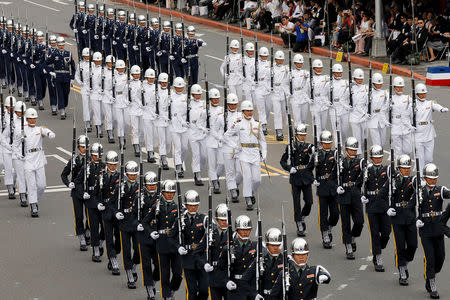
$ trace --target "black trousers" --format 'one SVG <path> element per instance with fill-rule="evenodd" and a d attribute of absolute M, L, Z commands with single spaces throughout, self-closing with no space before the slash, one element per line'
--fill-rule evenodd
<path fill-rule="evenodd" d="M 351 204 L 340 204 L 339 207 L 341 216 L 342 234 L 342 239 L 344 244 L 350 244 L 352 240 L 352 237 L 360 237 L 364 224 L 364 220 L 362 204 L 359 199 L 356 199 L 356 197 L 353 197 Z M 353 227 L 351 222 L 353 221 Z"/>
<path fill-rule="evenodd" d="M 154 282 L 159 280 L 159 273 L 157 274 L 155 273 L 159 272 L 159 266 L 158 259 L 156 251 L 155 246 L 147 243 L 139 243 L 139 249 L 141 261 L 141 265 L 143 277 L 143 286 L 154 286 Z M 152 262 L 154 266 L 152 269 Z"/>
<path fill-rule="evenodd" d="M 185 280 L 187 287 L 186 295 L 186 299 L 193 300 L 204 300 L 208 299 L 208 276 L 204 269 L 184 269 Z"/>
<path fill-rule="evenodd" d="M 421 237 L 421 242 L 424 252 L 425 274 L 425 279 L 431 279 L 435 278 L 436 274 L 440 272 L 444 263 L 445 259 L 445 248 L 444 235 L 438 235 L 440 236 L 425 237 Z"/>
<path fill-rule="evenodd" d="M 160 271 L 161 281 L 161 293 L 162 297 L 169 297 L 172 291 L 178 290 L 182 281 L 182 274 L 181 259 L 179 253 L 172 253 L 168 254 L 158 254 L 159 260 Z M 169 278 L 172 270 L 172 279 Z"/>
<path fill-rule="evenodd" d="M 107 251 L 107 255 L 109 259 L 115 257 L 121 252 L 120 233 L 117 222 L 103 219 L 103 225 L 105 232 L 105 242 Z"/>
<path fill-rule="evenodd" d="M 305 51 L 306 48 L 308 44 L 308 40 L 305 40 L 301 41 L 295 42 L 293 49 L 294 54 L 295 53 Z"/>
<path fill-rule="evenodd" d="M 84 234 L 86 229 L 84 225 L 84 202 L 82 198 L 79 198 L 75 196 L 72 197 L 73 206 L 74 220 L 75 228 L 75 232 L 76 236 Z"/>
<path fill-rule="evenodd" d="M 89 226 L 91 233 L 91 245 L 92 247 L 99 246 L 100 244 L 100 240 L 105 240 L 105 234 L 102 221 L 101 212 L 96 208 L 88 208 L 88 212 L 87 216 L 88 218 Z"/>
<path fill-rule="evenodd" d="M 395 244 L 395 262 L 397 267 L 404 266 L 409 262 L 413 260 L 418 244 L 416 224 L 412 223 L 407 225 L 393 224 L 391 225 L 393 233 Z"/>
<path fill-rule="evenodd" d="M 123 265 L 125 270 L 131 270 L 133 266 L 133 264 L 139 264 L 140 262 L 139 250 L 137 241 L 136 236 L 136 232 L 130 232 L 120 231 L 120 237 L 122 248 L 122 253 Z M 133 247 L 133 254 L 131 253 L 132 249 Z"/>
<path fill-rule="evenodd" d="M 390 227 L 390 220 L 389 216 L 385 213 L 367 213 L 367 217 L 369 226 L 369 230 L 371 238 L 372 255 L 376 255 L 381 254 L 382 249 L 385 249 L 389 241 L 391 228 Z"/>
<path fill-rule="evenodd" d="M 221 288 L 215 287 L 210 287 L 210 299 L 213 300 L 228 300 L 227 294 L 227 290 L 225 287 Z"/>
<path fill-rule="evenodd" d="M 291 186 L 292 188 L 292 192 L 294 208 L 294 218 L 295 222 L 300 221 L 302 221 L 301 220 L 303 216 L 307 216 L 310 214 L 313 202 L 312 192 L 312 188 L 311 185 L 296 185 L 292 184 Z M 305 203 L 305 204 L 302 210 L 302 208 L 300 199 L 303 192 L 303 199 Z"/>
<path fill-rule="evenodd" d="M 330 226 L 336 226 L 339 219 L 339 211 L 337 202 L 335 197 L 331 196 L 318 196 L 319 208 L 319 228 L 321 232 L 328 230 Z"/>
<path fill-rule="evenodd" d="M 296 35 L 288 33 L 281 33 L 281 36 L 285 46 L 289 46 L 289 47 L 293 48 L 294 44 L 296 40 Z"/>

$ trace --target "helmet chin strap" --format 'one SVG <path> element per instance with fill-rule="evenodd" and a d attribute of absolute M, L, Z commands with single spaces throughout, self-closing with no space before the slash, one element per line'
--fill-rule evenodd
<path fill-rule="evenodd" d="M 249 239 L 249 237 L 242 237 L 237 231 L 236 233 L 239 239 L 243 240 L 244 241 L 250 240 Z"/>
<path fill-rule="evenodd" d="M 196 211 L 190 212 L 189 210 L 188 213 L 190 216 L 196 215 L 198 213 Z"/>
<path fill-rule="evenodd" d="M 307 263 L 298 263 L 294 260 L 293 260 L 296 266 L 303 268 L 306 264 Z"/>

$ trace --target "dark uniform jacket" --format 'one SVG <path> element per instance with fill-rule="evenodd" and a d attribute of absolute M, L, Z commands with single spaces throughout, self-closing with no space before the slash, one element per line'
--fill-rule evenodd
<path fill-rule="evenodd" d="M 353 197 L 360 198 L 363 176 L 362 172 L 364 160 L 357 157 L 351 159 L 344 157 L 342 165 L 342 186 L 346 192 L 338 196 L 338 204 L 350 204 Z"/>
<path fill-rule="evenodd" d="M 117 206 L 118 196 L 120 175 L 121 174 L 117 171 L 111 174 L 106 171 L 103 177 L 103 182 L 102 197 L 100 202 L 105 206 L 105 210 L 102 212 L 102 216 L 103 220 L 110 221 L 117 221 L 115 215 L 118 211 L 118 204 Z"/>
<path fill-rule="evenodd" d="M 293 174 L 290 174 L 290 184 L 299 185 L 309 185 L 313 183 L 314 179 L 313 173 L 314 165 L 314 160 L 313 158 L 314 148 L 310 143 L 294 141 L 294 150 L 291 156 L 290 162 L 288 162 L 289 154 L 289 145 L 287 145 L 284 153 L 281 158 L 280 163 L 284 170 L 289 172 L 292 167 L 296 168 L 297 172 Z"/>
<path fill-rule="evenodd" d="M 159 237 L 156 241 L 156 249 L 159 254 L 171 254 L 178 253 L 179 244 L 178 241 L 178 226 L 177 222 L 178 216 L 178 208 L 177 204 L 173 201 L 166 201 L 162 195 L 159 200 L 159 211 L 158 208 L 158 202 L 154 204 L 152 208 L 149 216 L 151 231 L 151 232 L 156 231 L 159 233 Z"/>
<path fill-rule="evenodd" d="M 118 211 L 123 213 L 125 219 L 119 220 L 119 230 L 126 232 L 135 232 L 138 224 L 137 218 L 138 214 L 138 207 L 139 198 L 138 200 L 139 184 L 136 182 L 132 183 L 126 182 L 123 185 L 123 194 L 120 199 L 120 208 Z"/>
<path fill-rule="evenodd" d="M 368 170 L 368 176 L 367 180 L 365 184 L 366 188 L 367 197 L 369 201 L 366 205 L 366 213 L 386 213 L 389 207 L 386 190 L 382 187 L 389 184 L 387 166 L 381 166 L 377 167 L 374 165 L 369 165 Z"/>
<path fill-rule="evenodd" d="M 76 184 L 75 180 L 77 177 L 84 164 L 84 156 L 78 155 L 75 157 L 75 161 L 72 172 L 72 181 L 68 178 L 71 172 L 72 159 L 69 160 L 63 170 L 61 174 L 61 179 L 63 183 L 67 186 L 68 186 L 71 181 L 75 183 L 75 186 L 75 188 L 71 190 L 71 195 L 72 197 L 76 196 L 80 198 L 81 197 L 83 196 L 83 193 L 79 194 L 80 190 L 80 189 L 84 189 L 83 184 L 81 182 L 81 186 L 77 189 L 77 185 L 80 185 L 80 183 Z"/>
<path fill-rule="evenodd" d="M 103 173 L 105 169 L 105 164 L 102 162 L 94 163 L 92 159 L 88 167 L 88 179 L 87 177 L 88 185 L 88 191 L 90 198 L 86 200 L 86 207 L 91 208 L 96 208 L 99 202 L 100 194 L 100 177 Z M 84 177 L 84 167 L 83 165 L 77 177 L 83 177 L 76 181 L 82 181 Z"/>
<path fill-rule="evenodd" d="M 336 159 L 337 151 L 324 151 L 322 148 L 318 153 L 318 164 L 316 167 L 316 178 L 320 184 L 317 188 L 317 196 L 336 196 L 337 180 L 337 164 Z"/>
<path fill-rule="evenodd" d="M 215 269 L 209 273 L 209 281 L 211 287 L 215 287 L 224 288 L 226 285 L 228 279 L 226 269 L 219 269 L 218 265 L 219 259 L 222 254 L 226 257 L 227 253 L 225 251 L 223 254 L 224 248 L 226 251 L 226 246 L 228 242 L 228 234 L 227 230 L 221 231 L 217 228 L 216 224 L 213 232 L 213 236 L 211 248 L 211 264 Z"/>
<path fill-rule="evenodd" d="M 182 265 L 184 269 L 199 269 L 203 270 L 203 268 L 206 262 L 206 221 L 205 223 L 206 218 L 204 214 L 198 213 L 191 217 L 188 213 L 184 216 L 185 224 L 183 231 L 183 238 L 184 246 L 188 252 L 186 255 L 181 256 L 182 260 Z"/>
<path fill-rule="evenodd" d="M 442 217 L 443 199 L 450 199 L 450 190 L 443 186 L 436 186 L 430 189 L 426 187 L 422 188 L 422 201 L 419 205 L 419 218 L 423 221 L 425 225 L 419 229 L 419 236 L 424 237 L 439 236 L 444 234 L 443 230 L 442 221 Z"/>
<path fill-rule="evenodd" d="M 401 176 L 400 173 L 397 173 L 394 178 L 394 189 L 392 192 L 392 197 L 390 207 L 395 209 L 396 213 L 396 216 L 390 218 L 392 224 L 406 225 L 411 224 L 415 224 L 416 218 L 416 202 L 414 194 L 415 192 L 415 177 L 410 176 L 406 177 Z M 388 198 L 389 196 L 389 183 L 384 188 Z"/>
<path fill-rule="evenodd" d="M 152 245 L 156 246 L 156 242 L 152 239 L 150 235 L 152 231 L 150 226 L 152 214 L 151 213 L 153 208 L 157 201 L 158 197 L 157 193 L 151 194 L 144 189 L 143 204 L 141 210 L 142 220 L 142 224 L 144 228 L 144 231 L 138 233 L 139 238 L 139 242 L 148 245 Z"/>

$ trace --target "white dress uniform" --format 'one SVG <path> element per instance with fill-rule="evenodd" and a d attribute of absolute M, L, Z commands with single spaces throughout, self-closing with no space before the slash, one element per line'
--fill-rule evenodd
<path fill-rule="evenodd" d="M 364 138 L 366 134 L 367 123 L 368 117 L 368 90 L 366 84 L 357 84 L 353 82 L 352 85 L 352 90 L 353 108 L 350 113 L 349 117 L 349 121 L 351 125 L 352 129 L 353 135 L 359 142 L 358 149 L 358 154 L 362 154 L 362 146 Z"/>
<path fill-rule="evenodd" d="M 102 98 L 103 98 L 101 85 L 102 83 L 102 65 L 97 66 L 93 65 L 92 74 L 92 83 L 91 100 L 90 104 L 91 104 L 92 113 L 93 125 L 98 126 L 102 126 L 102 109 L 101 111 L 102 103 Z"/>
<path fill-rule="evenodd" d="M 128 95 L 128 85 L 127 74 L 123 73 L 117 73 L 115 76 L 115 90 L 116 98 L 113 106 L 114 110 L 114 118 L 117 123 L 117 135 L 121 138 L 125 138 L 125 132 L 128 132 L 130 122 L 130 118 L 128 108 L 129 104 Z"/>
<path fill-rule="evenodd" d="M 252 102 L 252 104 L 256 105 L 255 86 L 255 58 L 246 56 L 244 58 L 245 73 L 245 77 L 243 77 L 242 87 L 245 98 L 245 100 Z"/>
<path fill-rule="evenodd" d="M 130 121 L 132 137 L 132 145 L 140 145 L 140 137 L 142 130 L 142 117 L 143 113 L 142 96 L 142 82 L 138 79 L 133 79 L 129 81 L 130 94 L 131 98 L 128 110 L 129 108 Z"/>
<path fill-rule="evenodd" d="M 144 134 L 145 144 L 147 151 L 154 152 L 154 143 L 157 136 L 156 122 L 157 118 L 156 111 L 155 85 L 156 84 L 150 84 L 145 80 L 143 84 L 144 93 L 144 97 L 145 105 L 143 109 L 143 128 Z"/>
<path fill-rule="evenodd" d="M 256 193 L 261 181 L 261 161 L 266 159 L 267 151 L 267 147 L 264 135 L 261 128 L 261 123 L 252 118 L 248 120 L 242 117 L 241 121 L 235 122 L 227 131 L 224 135 L 224 137 L 227 143 L 232 143 L 234 139 L 229 139 L 234 135 L 238 135 L 237 144 L 236 146 L 241 148 L 239 155 L 243 179 L 243 197 L 253 197 Z"/>
<path fill-rule="evenodd" d="M 268 121 L 271 110 L 272 105 L 271 100 L 269 96 L 271 91 L 270 86 L 271 77 L 271 73 L 270 62 L 267 60 L 258 60 L 258 83 L 255 87 L 256 104 L 258 111 L 258 118 L 262 125 L 266 125 Z"/>
<path fill-rule="evenodd" d="M 90 106 L 91 104 L 89 100 L 90 96 L 90 84 L 89 77 L 90 79 L 89 68 L 89 62 L 83 59 L 79 64 L 75 74 L 75 79 L 77 83 L 81 86 L 81 91 L 83 111 L 83 120 L 86 122 L 90 122 L 92 113 L 91 107 Z M 83 82 L 81 79 L 80 71 L 82 71 Z M 92 61 L 90 65 L 93 65 Z"/>
<path fill-rule="evenodd" d="M 206 110 L 204 101 L 202 99 L 196 100 L 193 97 L 190 102 L 190 112 L 189 140 L 190 144 L 192 153 L 192 167 L 193 173 L 197 173 L 206 168 L 206 161 L 207 157 L 206 148 L 206 139 L 207 135 L 206 124 Z"/>
<path fill-rule="evenodd" d="M 155 123 L 157 127 L 158 134 L 159 140 L 159 153 L 160 157 L 162 156 L 166 156 L 168 152 L 167 149 L 170 145 L 172 139 L 173 133 L 172 135 L 169 129 L 169 109 L 170 103 L 168 91 L 167 87 L 162 88 L 159 84 L 158 93 L 158 103 L 159 115 Z"/>
<path fill-rule="evenodd" d="M 217 180 L 219 176 L 223 173 L 224 169 L 224 161 L 222 145 L 223 145 L 224 123 L 224 112 L 223 107 L 211 105 L 209 113 L 210 115 L 209 119 L 210 125 L 210 129 L 206 139 L 207 155 L 208 159 L 209 171 L 208 171 L 210 180 Z"/>
<path fill-rule="evenodd" d="M 12 155 L 12 146 L 10 142 L 10 136 L 9 132 L 10 126 L 10 115 L 9 111 L 5 107 L 4 115 L 5 129 L 2 134 L 1 139 L 1 143 L 2 153 L 5 171 L 5 186 L 14 186 L 15 174 L 13 166 Z M 13 112 L 13 125 L 15 124 L 15 120 L 17 117 Z"/>
<path fill-rule="evenodd" d="M 391 130 L 393 145 L 396 158 L 397 157 L 403 154 L 411 154 L 412 150 L 411 132 L 412 124 L 411 126 L 412 114 L 412 101 L 410 96 L 402 94 L 398 94 L 394 92 L 392 96 L 392 119 Z"/>
<path fill-rule="evenodd" d="M 237 53 L 231 53 L 227 56 L 225 56 L 220 69 L 222 76 L 227 76 L 226 70 L 227 62 L 229 65 L 229 75 L 227 79 L 227 85 L 229 90 L 228 93 L 233 93 L 237 95 L 239 99 L 242 99 L 242 83 L 243 79 L 242 72 L 242 59 L 241 54 Z"/>
<path fill-rule="evenodd" d="M 187 134 L 189 126 L 187 123 L 187 95 L 183 93 L 173 93 L 171 96 L 171 109 L 172 117 L 171 128 L 172 138 L 174 150 L 174 161 L 176 166 L 181 166 L 185 160 L 187 154 L 188 146 L 189 135 Z"/>
<path fill-rule="evenodd" d="M 222 148 L 224 160 L 225 172 L 227 187 L 229 191 L 237 189 L 242 182 L 242 176 L 239 158 L 240 151 L 239 142 L 239 138 L 237 133 L 230 135 L 223 141 Z M 242 117 L 241 113 L 237 111 L 232 111 L 228 110 L 227 117 L 227 123 L 229 127 L 236 123 L 241 121 Z"/>
<path fill-rule="evenodd" d="M 416 106 L 417 104 L 416 113 L 416 120 L 415 143 L 417 152 L 419 159 L 420 169 L 421 173 L 425 165 L 433 161 L 434 141 L 436 136 L 436 132 L 434 128 L 432 114 L 433 111 L 441 111 L 444 107 L 434 101 L 425 99 L 419 99 L 417 96 Z"/>
<path fill-rule="evenodd" d="M 334 132 L 336 132 L 336 115 L 338 119 L 338 124 L 340 131 L 341 137 L 341 141 L 345 141 L 349 135 L 349 112 L 351 108 L 349 104 L 349 96 L 348 81 L 341 78 L 337 79 L 333 78 L 332 82 L 333 96 L 333 100 L 332 111 L 330 111 L 330 119 L 332 127 Z M 337 138 L 335 133 L 335 140 L 337 143 Z"/>
<path fill-rule="evenodd" d="M 330 106 L 329 95 L 329 85 L 330 79 L 328 75 L 319 75 L 313 74 L 313 89 L 314 97 L 312 100 L 311 112 L 315 118 L 315 122 L 317 126 L 317 131 L 319 135 L 322 131 L 326 129 L 327 122 L 328 110 Z"/>
<path fill-rule="evenodd" d="M 48 137 L 52 139 L 56 138 L 54 132 L 47 128 L 38 126 L 32 127 L 28 125 L 25 129 L 25 160 L 24 165 L 28 195 L 28 200 L 30 204 L 37 203 L 42 198 L 46 185 L 45 165 L 48 164 L 44 154 L 42 142 L 44 137 Z"/>
<path fill-rule="evenodd" d="M 310 83 L 309 72 L 304 70 L 300 68 L 295 68 L 292 72 L 292 87 L 293 93 L 291 97 L 291 103 L 293 118 L 294 116 L 295 125 L 302 123 L 306 123 L 309 108 L 310 98 Z"/>
<path fill-rule="evenodd" d="M 102 107 L 104 114 L 104 120 L 105 128 L 108 132 L 109 131 L 113 130 L 113 124 L 114 120 L 113 115 L 113 102 L 112 85 L 113 87 L 112 80 L 112 69 L 108 68 L 104 70 L 104 89 L 102 101 L 103 107 Z M 113 75 L 116 76 L 116 74 Z"/>
<path fill-rule="evenodd" d="M 286 120 L 286 100 L 288 99 L 289 91 L 289 71 L 288 66 L 275 64 L 273 67 L 273 92 L 271 95 L 272 104 L 274 115 L 274 130 L 283 130 L 283 120 L 287 121 Z"/>
<path fill-rule="evenodd" d="M 390 107 L 389 102 L 389 92 L 385 90 L 373 88 L 371 98 L 371 107 L 370 116 L 367 121 L 367 127 L 369 131 L 372 140 L 372 144 L 381 146 L 384 148 L 386 141 L 386 124 L 388 124 L 388 119 L 387 115 Z"/>

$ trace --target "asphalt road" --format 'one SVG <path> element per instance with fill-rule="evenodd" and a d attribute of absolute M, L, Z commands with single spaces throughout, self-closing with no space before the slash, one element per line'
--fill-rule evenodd
<path fill-rule="evenodd" d="M 48 160 L 46 171 L 47 179 L 47 190 L 40 204 L 40 219 L 29 218 L 29 208 L 20 208 L 17 201 L 8 201 L 4 185 L 0 193 L 0 286 L 2 299 L 125 299 L 146 299 L 145 289 L 127 290 L 124 271 L 120 277 L 112 277 L 106 267 L 105 257 L 100 265 L 91 261 L 91 252 L 81 253 L 78 249 L 78 241 L 74 236 L 72 205 L 68 190 L 61 182 L 60 175 L 66 161 L 70 158 L 72 117 L 75 110 L 77 119 L 81 120 L 81 98 L 74 87 L 69 106 L 76 109 L 68 111 L 68 120 L 62 121 L 50 115 L 49 104 L 45 99 L 46 110 L 38 112 L 40 116 L 39 123 L 52 129 L 56 134 L 55 140 L 45 140 L 45 150 Z M 424 289 L 423 268 L 423 252 L 419 244 L 415 259 L 410 265 L 410 287 L 400 287 L 397 282 L 398 276 L 394 263 L 394 244 L 392 238 L 383 254 L 386 269 L 386 273 L 375 273 L 371 260 L 369 233 L 366 225 L 358 242 L 357 260 L 346 261 L 343 246 L 340 242 L 340 224 L 334 230 L 333 250 L 323 250 L 318 225 L 318 204 L 314 203 L 312 213 L 307 220 L 308 230 L 307 237 L 311 249 L 309 263 L 324 265 L 332 275 L 331 284 L 320 287 L 318 299 L 421 299 L 428 296 Z M 275 141 L 273 136 L 268 136 L 268 166 L 272 181 L 265 174 L 259 192 L 264 229 L 281 224 L 281 203 L 285 204 L 289 242 L 295 237 L 295 227 L 291 216 L 292 204 L 287 173 L 281 170 L 279 159 L 284 149 L 284 144 Z M 7 16 L 20 13 L 24 20 L 26 7 L 28 24 L 39 24 L 40 29 L 45 29 L 46 18 L 49 31 L 67 34 L 68 47 L 73 51 L 75 42 L 68 26 L 73 10 L 73 0 L 19 0 L 0 3 Z M 195 25 L 199 34 L 209 45 L 200 51 L 201 63 L 206 65 L 209 81 L 221 87 L 222 80 L 218 68 L 225 54 L 224 33 L 207 27 Z M 435 126 L 438 134 L 435 150 L 435 161 L 440 167 L 440 183 L 449 185 L 450 175 L 449 155 L 450 123 L 448 116 L 435 113 Z M 189 153 L 187 161 L 187 177 L 182 183 L 182 191 L 193 188 L 199 191 L 202 201 L 200 210 L 206 213 L 207 187 L 197 189 L 193 184 Z M 450 287 L 447 283 L 450 272 L 447 263 L 437 278 L 438 288 L 442 299 L 450 299 Z M 448 87 L 430 87 L 430 97 L 449 107 Z M 240 204 L 232 204 L 233 216 L 246 213 L 242 200 Z M 118 150 L 118 144 L 110 145 L 103 139 L 104 150 Z M 225 197 L 224 193 L 214 197 L 214 206 L 224 201 Z M 185 299 L 183 284 L 176 295 L 178 299 Z M 173 170 L 163 172 L 163 178 L 173 178 Z M 156 170 L 157 165 L 145 163 L 145 170 Z M 134 159 L 129 146 L 126 151 L 126 159 Z M 78 121 L 78 133 L 82 131 L 83 123 Z M 252 212 L 251 216 L 256 225 L 256 213 Z M 207 171 L 202 171 L 203 176 L 207 177 Z M 199 79 L 203 79 L 203 67 Z M 223 192 L 225 184 L 221 179 Z M 323 63 L 328 66 L 327 58 Z M 446 240 L 447 249 L 450 243 Z"/>

